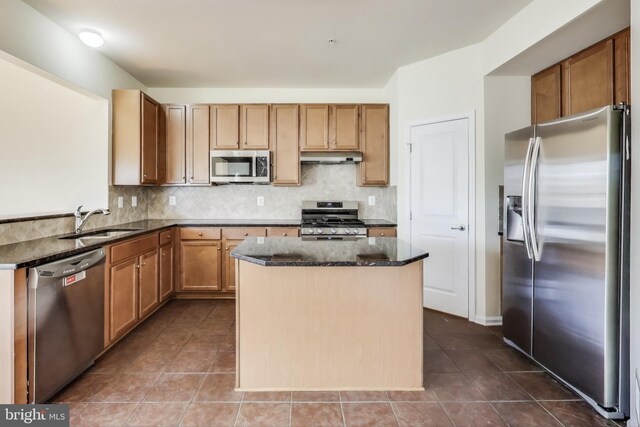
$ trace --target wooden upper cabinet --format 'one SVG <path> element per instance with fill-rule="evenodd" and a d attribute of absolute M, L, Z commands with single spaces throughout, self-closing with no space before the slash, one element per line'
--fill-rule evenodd
<path fill-rule="evenodd" d="M 236 104 L 231 104 L 227 105 L 210 105 L 210 145 L 211 149 L 229 150 L 234 150 L 239 149 L 239 114 L 240 106 Z"/>
<path fill-rule="evenodd" d="M 614 50 L 613 40 L 609 39 L 585 50 L 572 57 L 563 63 L 565 84 L 564 95 L 565 116 L 578 113 L 614 103 L 614 62 L 613 58 Z"/>
<path fill-rule="evenodd" d="M 269 104 L 243 104 L 240 108 L 240 133 L 241 149 L 256 150 L 269 150 Z"/>
<path fill-rule="evenodd" d="M 330 135 L 330 149 L 335 150 L 355 151 L 359 149 L 359 105 L 332 105 L 330 108 L 330 125 L 329 129 Z"/>
<path fill-rule="evenodd" d="M 300 185 L 300 165 L 299 142 L 299 105 L 272 105 L 270 119 L 271 147 L 273 152 L 272 161 L 273 166 L 272 173 L 272 184 L 277 185 Z"/>
<path fill-rule="evenodd" d="M 389 182 L 389 107 L 385 104 L 361 105 L 360 128 L 360 147 L 363 154 L 363 160 L 357 165 L 357 186 L 387 186 Z"/>
<path fill-rule="evenodd" d="M 186 105 L 164 105 L 166 120 L 166 184 L 186 184 Z"/>
<path fill-rule="evenodd" d="M 324 151 L 329 149 L 329 113 L 330 109 L 329 105 L 300 105 L 300 151 Z"/>
<path fill-rule="evenodd" d="M 189 184 L 210 184 L 209 162 L 210 124 L 210 107 L 207 105 L 190 105 L 187 107 L 186 134 L 186 165 L 187 179 Z"/>
<path fill-rule="evenodd" d="M 630 105 L 630 29 L 628 28 L 613 36 L 614 50 L 614 96 L 616 104 L 623 102 Z"/>
<path fill-rule="evenodd" d="M 561 80 L 562 72 L 560 64 L 557 64 L 538 73 L 531 78 L 531 96 L 532 106 L 531 110 L 532 118 L 532 123 L 539 123 L 554 119 L 561 117 L 562 110 L 561 95 Z"/>
<path fill-rule="evenodd" d="M 161 183 L 164 179 L 164 113 L 159 104 L 143 92 L 136 90 L 114 90 L 112 95 L 113 109 L 113 185 L 155 185 Z"/>

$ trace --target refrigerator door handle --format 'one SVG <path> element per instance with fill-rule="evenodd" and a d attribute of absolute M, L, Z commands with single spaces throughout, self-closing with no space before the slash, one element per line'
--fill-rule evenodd
<path fill-rule="evenodd" d="M 530 228 L 528 222 L 529 199 L 528 194 L 530 187 L 529 183 L 530 177 L 530 161 L 534 144 L 534 138 L 529 138 L 529 142 L 525 158 L 522 182 L 522 210 L 523 232 L 524 242 L 527 253 L 528 259 L 532 259 L 533 255 L 531 245 L 529 232 Z"/>
<path fill-rule="evenodd" d="M 526 222 L 529 228 L 527 233 L 530 241 L 531 249 L 534 261 L 540 261 L 541 256 L 537 239 L 535 224 L 535 203 L 536 175 L 541 142 L 542 138 L 537 136 L 535 139 L 531 156 L 527 196 L 526 194 L 527 204 L 525 214 L 527 218 Z"/>

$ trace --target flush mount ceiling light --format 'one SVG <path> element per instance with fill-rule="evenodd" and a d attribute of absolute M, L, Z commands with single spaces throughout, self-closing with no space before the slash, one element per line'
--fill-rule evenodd
<path fill-rule="evenodd" d="M 102 36 L 98 33 L 94 31 L 90 30 L 84 30 L 79 33 L 79 37 L 83 43 L 91 47 L 96 48 L 101 46 L 104 44 L 104 40 Z"/>

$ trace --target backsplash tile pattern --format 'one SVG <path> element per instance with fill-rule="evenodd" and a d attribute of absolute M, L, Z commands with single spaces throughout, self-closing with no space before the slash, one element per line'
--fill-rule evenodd
<path fill-rule="evenodd" d="M 112 214 L 108 216 L 100 215 L 93 216 L 87 223 L 85 230 L 140 220 L 147 218 L 147 188 L 141 187 L 121 187 L 109 186 L 109 204 Z M 49 219 L 28 221 L 0 224 L 0 245 L 7 244 L 49 236 L 70 233 L 74 230 L 74 217 L 64 217 Z M 124 207 L 120 209 L 117 206 L 117 197 L 121 195 L 124 199 Z M 131 207 L 131 196 L 136 196 L 139 204 L 136 208 Z M 87 209 L 97 208 L 97 206 L 86 206 Z"/>
<path fill-rule="evenodd" d="M 160 187 L 148 189 L 148 213 L 150 219 L 204 219 L 299 219 L 301 202 L 305 200 L 351 200 L 359 202 L 360 217 L 396 221 L 396 187 L 356 187 L 356 165 L 302 165 L 302 185 L 298 187 L 278 187 L 266 185 L 224 185 L 209 187 Z M 368 206 L 368 196 L 376 196 L 376 206 Z M 257 196 L 264 196 L 264 206 L 257 206 Z M 168 202 L 170 196 L 176 197 L 176 206 L 169 206 Z"/>
<path fill-rule="evenodd" d="M 137 187 L 109 186 L 109 205 L 112 215 L 94 215 L 87 224 L 86 230 L 146 219 L 299 219 L 301 202 L 305 200 L 351 200 L 359 202 L 360 218 L 396 220 L 396 187 L 356 187 L 356 165 L 302 165 L 302 187 L 277 187 L 266 185 L 225 185 L 208 187 Z M 74 225 L 74 217 L 47 219 L 0 224 L 0 245 L 55 235 L 72 233 Z M 176 196 L 177 206 L 168 206 L 169 196 Z M 368 206 L 368 196 L 376 196 L 376 206 Z M 121 195 L 124 200 L 124 208 L 117 208 L 117 199 Z M 134 208 L 130 205 L 132 195 L 137 197 L 138 206 Z M 264 196 L 264 206 L 257 206 L 257 196 Z M 97 206 L 85 207 L 93 209 Z"/>

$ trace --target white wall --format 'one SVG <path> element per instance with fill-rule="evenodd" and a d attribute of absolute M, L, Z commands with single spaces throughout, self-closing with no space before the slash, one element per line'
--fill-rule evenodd
<path fill-rule="evenodd" d="M 633 104 L 640 103 L 640 0 L 632 0 L 631 5 L 631 61 L 631 80 L 632 131 L 635 135 L 632 144 L 632 176 L 631 195 L 632 199 L 631 214 L 631 313 L 631 389 L 632 417 L 628 425 L 636 427 L 640 425 L 640 418 L 636 415 L 640 408 L 635 408 L 635 403 L 640 396 L 636 396 L 635 383 L 635 378 L 640 376 L 640 246 L 640 147 L 638 143 L 640 139 L 640 104 L 635 109 Z"/>
<path fill-rule="evenodd" d="M 485 282 L 486 292 L 484 296 L 486 311 L 490 316 L 496 316 L 501 313 L 500 286 L 500 243 L 498 234 L 499 216 L 498 209 L 499 203 L 498 186 L 503 184 L 504 152 L 504 135 L 509 132 L 530 125 L 530 105 L 531 81 L 529 76 L 486 76 L 484 81 L 485 135 L 484 141 L 485 181 L 485 260 L 486 264 L 485 275 Z"/>
<path fill-rule="evenodd" d="M 108 105 L 106 99 L 70 87 L 62 82 L 53 81 L 50 76 L 42 76 L 35 67 L 0 52 L 0 149 L 0 182 L 12 184 L 3 186 L 0 216 L 10 217 L 72 211 L 81 204 L 89 206 L 108 206 Z"/>
<path fill-rule="evenodd" d="M 409 207 L 407 127 L 411 122 L 473 112 L 476 114 L 475 136 L 476 140 L 476 226 L 477 268 L 484 264 L 484 215 L 477 215 L 484 212 L 484 155 L 484 102 L 481 46 L 477 44 L 441 55 L 437 57 L 399 68 L 385 90 L 391 101 L 392 122 L 396 124 L 391 137 L 391 153 L 396 165 L 395 173 L 392 177 L 392 182 L 398 182 L 398 232 L 400 237 L 409 240 Z M 479 279 L 484 276 L 484 269 L 477 271 L 477 293 L 484 295 L 484 280 Z M 485 313 L 484 298 L 478 300 L 475 309 L 479 312 Z"/>
<path fill-rule="evenodd" d="M 149 88 L 148 92 L 153 98 L 162 103 L 386 103 L 385 94 L 382 88 L 359 89 L 341 88 Z"/>

